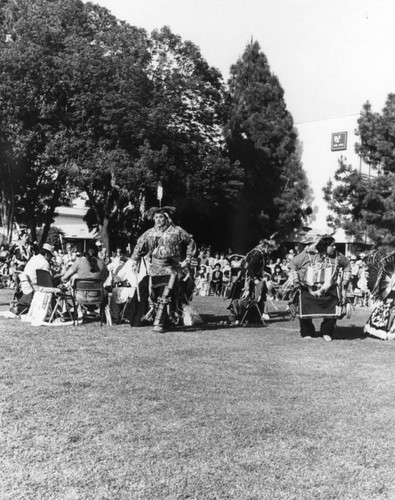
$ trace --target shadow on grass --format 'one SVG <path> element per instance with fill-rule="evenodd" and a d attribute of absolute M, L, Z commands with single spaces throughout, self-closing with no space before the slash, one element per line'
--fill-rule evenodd
<path fill-rule="evenodd" d="M 204 314 L 200 314 L 204 324 L 191 326 L 184 326 L 176 329 L 179 331 L 187 331 L 191 332 L 226 329 L 238 327 L 252 328 L 263 327 L 262 323 L 247 323 L 243 325 L 233 325 L 229 323 L 229 315 Z M 364 340 L 370 336 L 363 331 L 363 326 L 358 326 L 351 324 L 353 325 L 337 325 L 334 332 L 333 337 L 334 340 Z M 280 311 L 275 313 L 271 312 L 270 315 L 270 321 L 266 321 L 266 326 L 284 322 L 293 324 L 293 321 L 289 314 L 285 311 Z M 319 330 L 319 326 L 317 325 L 317 330 Z"/>
<path fill-rule="evenodd" d="M 363 326 L 348 325 L 350 326 L 337 326 L 334 331 L 333 338 L 335 340 L 355 340 L 359 339 L 362 340 L 367 338 L 369 336 L 363 330 Z"/>
<path fill-rule="evenodd" d="M 199 325 L 188 326 L 184 326 L 177 328 L 177 331 L 187 331 L 191 332 L 235 328 L 250 328 L 265 327 L 277 323 L 289 322 L 291 319 L 289 314 L 283 310 L 275 313 L 270 312 L 270 320 L 263 322 L 246 322 L 242 324 L 235 324 L 230 322 L 230 316 L 225 314 L 220 314 L 200 313 L 203 323 Z"/>

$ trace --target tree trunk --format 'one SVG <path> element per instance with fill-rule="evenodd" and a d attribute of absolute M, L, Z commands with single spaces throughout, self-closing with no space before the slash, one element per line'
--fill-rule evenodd
<path fill-rule="evenodd" d="M 37 226 L 36 221 L 32 221 L 29 226 L 30 234 L 30 238 L 32 243 L 37 242 Z M 41 245 L 41 241 L 39 244 Z"/>
<path fill-rule="evenodd" d="M 65 178 L 62 176 L 57 180 L 57 184 L 54 191 L 50 204 L 49 204 L 46 216 L 46 221 L 44 225 L 43 232 L 39 243 L 41 247 L 45 243 L 49 233 L 50 227 L 53 222 L 56 207 L 58 206 L 64 183 Z"/>
<path fill-rule="evenodd" d="M 99 226 L 100 228 L 101 241 L 103 245 L 106 249 L 109 256 L 110 249 L 110 245 L 109 230 L 108 232 L 110 219 L 106 217 L 104 217 L 102 226 Z"/>
<path fill-rule="evenodd" d="M 14 188 L 11 181 L 8 182 L 4 179 L 2 183 L 1 197 L 2 201 L 1 208 L 1 221 L 6 238 L 8 243 L 11 243 L 12 239 L 13 228 L 14 220 L 15 198 Z M 10 179 L 10 174 L 9 169 L 7 167 L 8 179 Z"/>

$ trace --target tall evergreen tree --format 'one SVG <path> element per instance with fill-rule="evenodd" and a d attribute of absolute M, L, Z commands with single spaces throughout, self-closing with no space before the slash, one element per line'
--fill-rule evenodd
<path fill-rule="evenodd" d="M 369 166 L 370 174 L 364 175 L 341 160 L 333 181 L 329 182 L 324 191 L 326 201 L 333 214 L 330 218 L 330 223 L 335 226 L 341 225 L 347 232 L 355 236 L 356 240 L 361 243 L 373 242 L 379 247 L 395 247 L 395 108 L 395 94 L 390 94 L 381 113 L 373 112 L 369 101 L 364 105 L 359 118 L 357 132 L 361 141 L 355 145 L 356 151 Z"/>
<path fill-rule="evenodd" d="M 244 171 L 244 187 L 233 214 L 233 240 L 236 249 L 245 250 L 255 243 L 259 238 L 277 231 L 286 233 L 300 224 L 306 215 L 304 204 L 308 195 L 308 183 L 302 167 L 297 148 L 298 141 L 292 118 L 286 107 L 283 90 L 278 79 L 271 71 L 266 57 L 262 52 L 258 43 L 252 41 L 247 46 L 241 58 L 231 68 L 231 74 L 229 82 L 229 118 L 225 128 L 225 135 L 231 162 L 238 162 Z"/>

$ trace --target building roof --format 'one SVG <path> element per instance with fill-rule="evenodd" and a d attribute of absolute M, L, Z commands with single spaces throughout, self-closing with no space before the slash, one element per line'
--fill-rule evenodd
<path fill-rule="evenodd" d="M 59 215 L 60 216 L 76 217 L 83 218 L 87 212 L 88 208 L 84 207 L 72 207 L 60 206 L 55 209 L 55 216 Z"/>
<path fill-rule="evenodd" d="M 98 234 L 96 230 L 90 231 L 85 223 L 75 223 L 73 224 L 56 224 L 63 232 L 65 238 L 82 239 L 94 239 L 98 237 Z"/>

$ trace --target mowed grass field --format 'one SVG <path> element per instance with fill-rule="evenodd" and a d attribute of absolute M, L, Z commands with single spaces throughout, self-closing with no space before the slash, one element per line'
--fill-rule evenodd
<path fill-rule="evenodd" d="M 127 324 L 110 327 L 94 323 L 72 327 L 32 327 L 17 320 L 0 319 L 1 391 L 0 499 L 26 500 L 235 499 L 395 499 L 395 344 L 363 337 L 362 328 L 369 313 L 365 308 L 356 310 L 352 318 L 340 322 L 336 340 L 328 344 L 319 338 L 308 341 L 300 338 L 297 321 L 274 320 L 266 327 L 226 327 L 219 324 L 226 316 L 228 302 L 217 297 L 196 298 L 194 304 L 206 321 L 203 326 L 160 335 L 147 328 L 131 328 Z M 4 310 L 9 292 L 1 291 L 0 298 Z"/>

